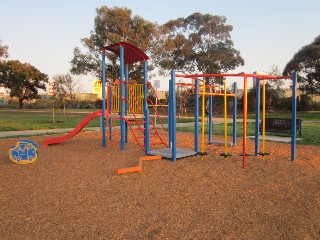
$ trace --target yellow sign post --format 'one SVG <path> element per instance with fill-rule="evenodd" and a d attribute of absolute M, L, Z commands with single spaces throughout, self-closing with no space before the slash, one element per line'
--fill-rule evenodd
<path fill-rule="evenodd" d="M 98 98 L 102 98 L 102 84 L 101 80 L 97 79 L 96 79 L 94 80 L 93 81 L 93 92 L 95 95 L 96 93 Z"/>

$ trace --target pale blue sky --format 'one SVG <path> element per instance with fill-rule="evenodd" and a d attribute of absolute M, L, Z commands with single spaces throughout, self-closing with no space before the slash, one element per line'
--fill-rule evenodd
<path fill-rule="evenodd" d="M 112 6 L 127 7 L 132 10 L 134 15 L 139 15 L 147 20 L 161 24 L 179 17 L 185 17 L 195 12 L 208 13 L 215 15 L 223 15 L 227 17 L 227 23 L 233 26 L 232 37 L 235 47 L 241 54 L 245 61 L 246 65 L 231 72 L 238 72 L 269 71 L 273 65 L 283 69 L 285 65 L 300 48 L 309 43 L 320 34 L 320 0 L 270 0 L 266 1 L 252 0 L 215 0 L 177 1 L 123 0 L 63 0 L 1 0 L 0 27 L 0 38 L 9 48 L 10 59 L 17 59 L 23 62 L 29 62 L 43 72 L 48 74 L 50 78 L 54 75 L 68 72 L 74 47 L 81 46 L 80 39 L 89 36 L 93 27 L 94 17 L 96 16 L 95 9 L 103 5 Z M 92 91 L 90 78 L 82 79 L 83 91 L 88 92 Z"/>

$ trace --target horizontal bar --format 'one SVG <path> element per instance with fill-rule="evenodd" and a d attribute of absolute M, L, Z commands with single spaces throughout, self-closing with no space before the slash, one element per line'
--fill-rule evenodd
<path fill-rule="evenodd" d="M 176 77 L 190 78 L 209 77 L 257 77 L 261 80 L 276 79 L 290 79 L 293 77 L 291 76 L 278 76 L 266 75 L 252 74 L 248 74 L 241 72 L 243 73 L 233 74 L 225 74 L 227 73 L 221 74 L 195 74 L 191 75 L 183 74 L 176 74 Z"/>

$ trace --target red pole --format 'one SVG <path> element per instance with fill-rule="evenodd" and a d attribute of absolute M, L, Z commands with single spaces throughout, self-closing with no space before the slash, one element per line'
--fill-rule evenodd
<path fill-rule="evenodd" d="M 247 127 L 246 123 L 247 125 L 247 78 L 248 77 L 244 76 L 244 90 L 243 107 L 243 166 L 241 167 L 245 168 L 246 164 L 246 141 Z"/>

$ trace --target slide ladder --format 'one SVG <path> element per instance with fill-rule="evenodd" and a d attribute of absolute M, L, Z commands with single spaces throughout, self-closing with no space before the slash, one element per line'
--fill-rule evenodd
<path fill-rule="evenodd" d="M 128 125 L 137 143 L 143 152 L 144 150 L 145 152 L 145 139 L 144 135 L 145 129 L 145 119 L 137 116 L 133 112 L 131 115 L 125 116 L 123 118 Z M 169 147 L 168 146 L 164 141 L 161 136 L 153 121 L 150 118 L 149 122 L 150 130 L 150 146 L 155 146 L 164 145 L 165 147 Z"/>
<path fill-rule="evenodd" d="M 129 108 L 129 112 L 131 112 L 131 114 L 123 117 L 123 118 L 128 125 L 133 134 L 134 137 L 137 143 L 142 150 L 145 151 L 145 139 L 144 135 L 145 129 L 145 121 L 144 117 L 135 113 L 134 109 L 136 109 L 142 112 L 139 104 L 135 96 L 129 87 L 129 91 L 132 96 L 133 101 L 129 102 L 127 98 L 126 100 Z M 149 125 L 152 131 L 150 131 L 150 146 L 154 146 L 152 145 L 158 146 L 159 144 L 168 147 L 168 146 L 164 141 L 161 136 L 153 121 L 149 118 Z M 132 106 L 134 104 L 137 106 Z"/>

